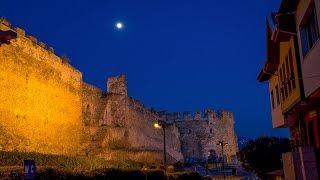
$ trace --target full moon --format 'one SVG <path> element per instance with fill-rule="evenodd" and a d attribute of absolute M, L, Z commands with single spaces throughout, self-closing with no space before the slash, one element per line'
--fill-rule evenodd
<path fill-rule="evenodd" d="M 117 30 L 118 29 L 122 29 L 123 28 L 123 24 L 121 22 L 117 22 L 116 25 Z"/>

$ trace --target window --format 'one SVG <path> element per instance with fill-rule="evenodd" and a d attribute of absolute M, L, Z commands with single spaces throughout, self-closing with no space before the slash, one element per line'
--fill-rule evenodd
<path fill-rule="evenodd" d="M 274 99 L 274 94 L 272 89 L 271 94 L 271 99 L 272 107 L 274 110 L 275 106 Z"/>
<path fill-rule="evenodd" d="M 282 68 L 281 66 L 279 70 L 280 78 L 280 89 L 281 101 L 284 101 L 285 97 L 284 99 L 284 90 L 283 77 L 282 72 Z"/>
<path fill-rule="evenodd" d="M 211 135 L 213 132 L 212 127 L 210 130 Z"/>
<path fill-rule="evenodd" d="M 294 66 L 293 62 L 294 60 L 292 55 L 292 51 L 290 48 L 286 57 L 284 61 L 281 65 L 279 69 L 279 78 L 280 82 L 279 87 L 276 87 L 276 91 L 275 94 L 278 101 L 278 97 L 279 95 L 279 100 L 283 102 L 284 101 L 286 100 L 296 87 L 296 84 L 294 70 Z M 278 102 L 277 100 L 277 104 L 279 104 Z"/>
<path fill-rule="evenodd" d="M 290 74 L 291 84 L 293 91 L 296 87 L 295 80 L 295 76 L 293 62 L 292 54 L 292 50 L 290 48 L 289 52 L 289 56 L 290 70 Z"/>
<path fill-rule="evenodd" d="M 282 80 L 281 80 L 284 92 L 283 101 L 288 97 L 287 86 L 286 77 L 285 73 L 286 75 L 285 71 L 286 72 L 284 64 L 282 64 L 282 69 L 281 67 L 282 70 L 281 75 L 282 79 L 281 77 Z"/>
<path fill-rule="evenodd" d="M 276 92 L 277 104 L 278 106 L 280 103 L 280 101 L 279 88 L 277 84 L 275 88 Z"/>
<path fill-rule="evenodd" d="M 318 26 L 316 8 L 315 10 L 314 4 L 309 13 L 306 18 L 305 16 L 304 22 L 300 27 L 300 34 L 303 57 L 305 57 L 316 42 L 319 38 L 319 28 Z"/>
<path fill-rule="evenodd" d="M 291 86 L 291 82 L 290 78 L 291 70 L 289 67 L 289 56 L 287 56 L 286 59 L 285 65 L 286 67 L 286 71 L 287 69 L 286 74 L 286 82 L 288 89 L 288 95 L 291 94 L 292 90 Z"/>

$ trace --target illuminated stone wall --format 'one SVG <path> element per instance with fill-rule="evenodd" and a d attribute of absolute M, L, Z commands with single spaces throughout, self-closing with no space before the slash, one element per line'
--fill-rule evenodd
<path fill-rule="evenodd" d="M 104 92 L 95 86 L 83 82 L 81 72 L 69 65 L 65 58 L 61 58 L 54 54 L 53 48 L 48 48 L 44 43 L 38 42 L 36 38 L 26 35 L 22 29 L 15 28 L 18 35 L 17 39 L 11 40 L 10 44 L 1 44 L 0 49 L 0 150 L 13 151 L 33 151 L 44 153 L 96 156 L 112 160 L 130 160 L 153 163 L 158 163 L 162 161 L 163 145 L 163 133 L 161 129 L 155 129 L 152 125 L 160 119 L 174 122 L 166 131 L 168 161 L 178 161 L 183 160 L 183 155 L 187 157 L 193 155 L 204 159 L 212 148 L 219 152 L 216 142 L 223 139 L 231 145 L 226 148 L 226 154 L 230 157 L 235 155 L 237 150 L 236 139 L 233 127 L 233 114 L 222 110 L 220 118 L 210 111 L 204 119 L 199 113 L 192 117 L 187 114 L 181 119 L 160 113 L 146 107 L 138 101 L 128 96 L 127 82 L 124 75 L 109 78 L 106 85 L 108 90 Z M 0 30 L 13 29 L 8 22 L 0 19 Z"/>
<path fill-rule="evenodd" d="M 163 144 L 163 133 L 161 129 L 156 129 L 152 126 L 160 118 L 157 112 L 147 108 L 140 102 L 128 96 L 127 95 L 127 82 L 124 75 L 117 76 L 108 78 L 107 85 L 107 93 L 98 95 L 99 93 L 91 88 L 87 88 L 84 99 L 85 99 L 84 103 L 87 107 L 92 106 L 89 104 L 95 104 L 96 107 L 92 109 L 94 113 L 84 113 L 87 114 L 95 114 L 95 117 L 87 119 L 94 120 L 87 124 L 86 129 L 87 127 L 90 136 L 91 142 L 87 143 L 84 149 L 86 155 L 93 155 L 106 158 L 107 159 L 112 159 L 113 155 L 118 156 L 121 154 L 121 159 L 128 159 L 136 161 L 150 162 L 157 163 L 162 162 Z M 180 142 L 178 129 L 174 126 L 167 129 L 167 155 L 169 161 L 178 161 L 183 159 Z"/>
<path fill-rule="evenodd" d="M 229 111 L 216 111 L 208 109 L 203 115 L 201 112 L 196 112 L 193 116 L 190 112 L 185 112 L 181 118 L 180 113 L 167 114 L 167 120 L 172 122 L 178 127 L 181 139 L 183 157 L 188 158 L 204 160 L 207 159 L 211 150 L 215 152 L 218 157 L 221 156 L 221 146 L 218 145 L 219 141 L 223 141 L 229 144 L 223 148 L 225 148 L 224 155 L 226 156 L 226 160 L 230 163 L 237 163 L 236 154 L 238 151 L 237 138 L 234 130 L 234 126 L 233 113 Z"/>
<path fill-rule="evenodd" d="M 17 32 L 18 38 L 11 40 L 10 44 L 1 44 L 0 49 L 0 150 L 11 151 L 33 151 L 42 153 L 97 156 L 112 160 L 133 160 L 143 162 L 160 162 L 162 158 L 162 131 L 153 128 L 153 124 L 159 117 L 152 111 L 146 108 L 139 102 L 127 96 L 127 84 L 125 76 L 109 77 L 107 86 L 108 92 L 104 92 L 100 89 L 83 81 L 81 72 L 69 65 L 66 58 L 61 58 L 54 54 L 53 48 L 49 48 L 34 37 L 26 35 L 22 29 L 14 28 L 5 20 L 0 20 L 0 30 L 13 30 Z M 178 130 L 173 127 L 168 133 L 168 159 L 182 159 Z"/>
<path fill-rule="evenodd" d="M 25 35 L 23 30 L 17 28 L 18 38 L 11 41 L 10 45 L 2 44 L 0 47 L 0 146 L 2 150 L 35 151 L 44 153 L 65 154 L 76 154 L 80 146 L 83 131 L 82 114 L 82 91 L 81 87 L 82 81 L 82 74 L 74 68 L 69 65 L 66 61 L 55 55 L 52 48 L 47 48 L 44 43 L 39 42 L 33 37 Z M 0 30 L 6 30 L 11 28 L 8 22 L 0 20 Z"/>
<path fill-rule="evenodd" d="M 102 90 L 92 85 L 85 83 L 82 84 L 83 110 L 83 120 L 85 125 L 87 126 L 91 126 L 98 125 L 99 120 L 101 117 L 102 111 L 101 107 L 103 102 L 103 94 Z"/>

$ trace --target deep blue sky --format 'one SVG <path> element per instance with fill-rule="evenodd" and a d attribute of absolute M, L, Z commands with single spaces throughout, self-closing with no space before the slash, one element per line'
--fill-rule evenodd
<path fill-rule="evenodd" d="M 58 54 L 66 54 L 71 60 L 71 64 L 83 72 L 84 80 L 105 90 L 106 77 L 123 73 L 127 75 L 129 83 L 129 94 L 150 107 L 155 107 L 160 110 L 181 111 L 203 110 L 207 107 L 228 109 L 234 112 L 238 136 L 253 137 L 264 135 L 286 135 L 287 130 L 272 130 L 269 102 L 267 91 L 267 84 L 261 84 L 256 81 L 256 77 L 265 60 L 265 16 L 279 7 L 279 0 L 182 0 L 36 0 L 1 0 L 0 15 L 6 17 L 13 25 L 21 27 L 29 34 L 33 35 L 55 49 Z M 115 21 L 121 21 L 126 25 L 123 31 L 117 31 L 114 27 Z"/>

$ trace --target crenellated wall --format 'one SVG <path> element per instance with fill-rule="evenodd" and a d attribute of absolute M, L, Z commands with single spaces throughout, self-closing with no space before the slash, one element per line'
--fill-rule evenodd
<path fill-rule="evenodd" d="M 7 21 L 0 19 L 0 30 L 6 30 L 11 29 L 16 31 L 18 35 L 17 39 L 11 40 L 9 45 L 3 44 L 0 48 L 0 146 L 2 150 L 34 151 L 46 153 L 61 154 L 76 154 L 80 146 L 83 133 L 82 114 L 82 74 L 54 53 L 52 48 L 47 48 L 44 44 L 37 41 L 34 37 L 26 35 L 22 29 L 11 27 Z"/>
<path fill-rule="evenodd" d="M 222 110 L 218 111 L 208 109 L 203 113 L 198 111 L 193 114 L 189 112 L 184 112 L 182 117 L 177 113 L 167 114 L 166 118 L 177 126 L 179 130 L 183 156 L 186 158 L 193 158 L 203 160 L 207 159 L 211 150 L 214 150 L 217 155 L 221 157 L 221 146 L 218 145 L 219 141 L 223 141 L 229 145 L 225 146 L 225 151 L 224 153 L 228 162 L 236 162 L 236 154 L 238 151 L 237 138 L 234 130 L 234 126 L 233 113 L 229 111 Z"/>
<path fill-rule="evenodd" d="M 95 114 L 97 118 L 89 118 L 90 113 L 84 113 L 88 115 L 88 119 L 94 120 L 86 126 L 90 131 L 92 141 L 85 149 L 89 154 L 92 153 L 99 156 L 108 158 L 110 153 L 115 151 L 124 150 L 128 152 L 135 151 L 149 154 L 149 161 L 156 161 L 161 162 L 162 158 L 163 143 L 162 140 L 162 131 L 153 127 L 153 124 L 159 120 L 159 115 L 154 111 L 145 107 L 142 103 L 128 96 L 127 95 L 127 82 L 124 75 L 108 78 L 107 85 L 107 93 L 99 98 L 100 91 L 95 91 L 89 90 L 85 92 L 92 92 L 90 93 L 85 93 L 87 97 L 85 99 L 89 101 L 84 101 L 85 106 L 92 105 L 96 106 L 92 114 Z M 180 147 L 179 133 L 177 127 L 173 126 L 169 128 L 166 135 L 167 139 L 167 152 L 172 161 L 178 161 L 183 159 Z M 96 149 L 102 149 L 99 151 Z"/>
<path fill-rule="evenodd" d="M 217 141 L 223 139 L 229 143 L 231 147 L 227 147 L 228 155 L 233 156 L 237 150 L 236 139 L 233 128 L 233 117 L 232 112 L 207 110 L 204 114 L 198 112 L 193 115 L 189 112 L 168 114 L 145 107 L 142 103 L 128 96 L 127 80 L 124 75 L 107 78 L 107 92 L 82 81 L 82 73 L 70 65 L 67 58 L 57 56 L 52 48 L 47 46 L 33 37 L 27 35 L 21 28 L 13 28 L 5 19 L 0 19 L 0 30 L 12 30 L 17 32 L 17 38 L 11 40 L 9 44 L 1 44 L 0 49 L 0 150 L 13 151 L 33 151 L 48 154 L 59 154 L 96 156 L 112 160 L 131 160 L 152 163 L 158 163 L 162 162 L 163 146 L 163 131 L 153 127 L 154 123 L 161 119 L 173 124 L 166 131 L 167 153 L 169 162 L 182 161 L 184 157 L 197 157 L 206 158 L 209 151 L 213 147 L 216 151 L 220 150 L 215 146 Z"/>
<path fill-rule="evenodd" d="M 67 58 L 62 58 L 54 54 L 54 50 L 35 38 L 26 34 L 22 29 L 13 27 L 6 20 L 0 19 L 0 30 L 12 30 L 17 32 L 17 38 L 10 41 L 10 44 L 2 44 L 0 48 L 0 150 L 34 151 L 43 153 L 76 155 L 76 154 L 100 156 L 112 160 L 129 159 L 137 161 L 162 162 L 162 131 L 153 128 L 153 124 L 158 118 L 154 111 L 148 109 L 141 103 L 127 96 L 127 83 L 124 75 L 109 78 L 107 83 L 108 93 L 104 92 L 100 89 L 83 81 L 81 72 L 69 65 Z M 172 128 L 168 133 L 168 155 L 174 159 L 181 160 L 182 155 L 179 149 L 179 136 L 177 128 Z"/>

